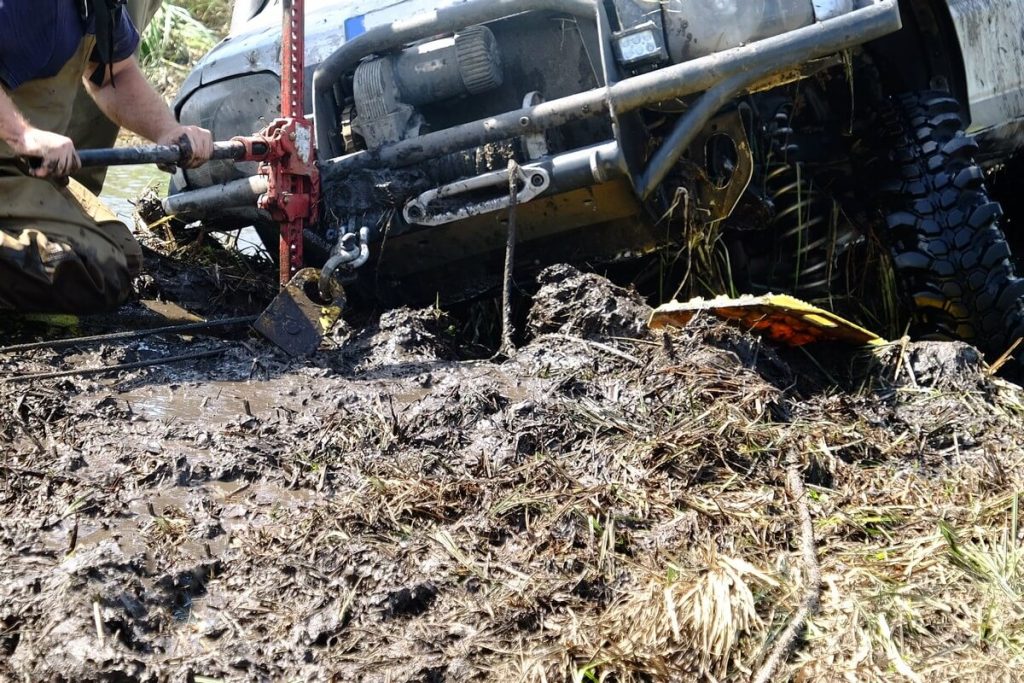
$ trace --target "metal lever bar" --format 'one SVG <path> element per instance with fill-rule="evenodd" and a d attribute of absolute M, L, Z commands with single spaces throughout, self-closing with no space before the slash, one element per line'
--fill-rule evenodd
<path fill-rule="evenodd" d="M 151 164 L 175 164 L 184 162 L 189 157 L 189 150 L 178 145 L 149 145 L 146 146 L 80 150 L 78 153 L 82 167 L 100 167 Z M 239 160 L 244 159 L 248 153 L 246 145 L 238 141 L 215 142 L 211 159 L 218 160 L 228 159 Z M 267 144 L 260 142 L 254 142 L 251 149 L 257 157 L 267 153 Z"/>

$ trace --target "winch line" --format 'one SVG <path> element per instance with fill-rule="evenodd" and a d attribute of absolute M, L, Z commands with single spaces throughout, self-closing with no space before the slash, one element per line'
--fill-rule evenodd
<path fill-rule="evenodd" d="M 252 324 L 258 316 L 243 316 L 154 328 L 116 333 L 68 338 L 36 342 L 0 347 L 0 354 L 8 354 L 41 349 L 60 349 L 78 345 L 114 341 L 130 340 L 163 334 L 181 333 L 201 330 L 218 327 L 234 326 L 244 324 Z"/>
<path fill-rule="evenodd" d="M 163 357 L 128 363 L 99 367 L 72 369 L 61 371 L 37 373 L 0 377 L 0 385 L 4 384 L 31 381 L 53 379 L 75 376 L 86 376 L 144 368 L 212 357 L 220 355 L 232 348 L 227 346 L 222 348 L 185 354 Z"/>
<path fill-rule="evenodd" d="M 502 292 L 502 333 L 500 347 L 495 356 L 510 358 L 514 355 L 516 349 L 512 338 L 514 331 L 514 324 L 512 318 L 512 294 L 514 263 L 517 238 L 517 223 L 518 191 L 517 180 L 519 172 L 519 165 L 513 158 L 508 161 L 508 176 L 509 198 L 507 235 Z"/>

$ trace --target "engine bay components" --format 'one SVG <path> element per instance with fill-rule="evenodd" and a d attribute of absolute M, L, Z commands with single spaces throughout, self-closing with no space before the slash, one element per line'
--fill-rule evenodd
<path fill-rule="evenodd" d="M 365 61 L 355 69 L 353 88 L 355 115 L 350 125 L 371 148 L 417 136 L 424 121 L 415 108 L 460 97 L 482 94 L 500 86 L 503 81 L 501 56 L 493 33 L 485 26 L 469 26 L 452 36 L 420 43 L 395 54 Z"/>

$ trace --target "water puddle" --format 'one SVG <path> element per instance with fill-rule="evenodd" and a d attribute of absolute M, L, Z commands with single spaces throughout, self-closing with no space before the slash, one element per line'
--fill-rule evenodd
<path fill-rule="evenodd" d="M 108 171 L 101 198 L 108 207 L 127 225 L 131 227 L 135 225 L 135 209 L 134 204 L 147 188 L 152 187 L 161 195 L 166 192 L 169 176 L 152 166 L 144 165 L 140 166 L 112 166 Z"/>
<path fill-rule="evenodd" d="M 280 512 L 298 513 L 316 499 L 316 493 L 305 489 L 291 489 L 282 484 L 265 481 L 209 481 L 194 487 L 177 487 L 149 493 L 128 502 L 125 517 L 92 520 L 86 517 L 64 523 L 44 536 L 44 544 L 52 551 L 68 553 L 72 525 L 78 528 L 74 535 L 74 551 L 82 552 L 109 540 L 115 541 L 127 555 L 150 555 L 156 545 L 171 543 L 179 553 L 197 560 L 220 558 L 227 552 L 232 535 L 240 531 L 278 525 Z M 206 538 L 195 537 L 195 526 L 216 521 L 222 532 Z M 210 503 L 216 503 L 218 512 L 214 517 L 203 515 Z"/>
<path fill-rule="evenodd" d="M 116 214 L 118 218 L 131 228 L 136 228 L 135 211 L 135 204 L 140 196 L 151 187 L 161 196 L 166 194 L 170 176 L 150 165 L 110 167 L 100 199 Z M 255 229 L 248 227 L 228 234 L 216 234 L 217 238 L 228 247 L 235 248 L 246 255 L 260 255 L 269 257 Z"/>
<path fill-rule="evenodd" d="M 289 411 L 289 396 L 263 390 L 258 384 L 246 382 L 207 382 L 199 385 L 148 386 L 118 394 L 117 398 L 125 403 L 133 413 L 151 421 L 199 423 L 209 425 L 221 425 L 234 421 L 244 421 L 251 418 L 266 419 L 274 417 L 279 410 Z"/>

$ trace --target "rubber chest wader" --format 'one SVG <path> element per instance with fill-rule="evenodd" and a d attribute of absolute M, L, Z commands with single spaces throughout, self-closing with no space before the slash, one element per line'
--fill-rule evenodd
<path fill-rule="evenodd" d="M 90 313 L 113 309 L 125 300 L 131 291 L 127 252 L 131 254 L 133 268 L 137 267 L 141 253 L 129 230 L 90 193 L 73 181 L 66 187 L 63 182 L 32 177 L 27 166 L 18 160 L 7 145 L 0 141 L 0 309 L 40 312 Z M 30 124 L 42 130 L 64 134 L 71 118 L 74 99 L 95 43 L 94 36 L 86 36 L 78 50 L 56 76 L 27 82 L 7 93 Z"/>
<path fill-rule="evenodd" d="M 73 111 L 73 115 L 66 135 L 72 139 L 78 150 L 114 147 L 120 128 L 107 118 L 99 109 L 80 80 L 78 85 Z M 125 9 L 140 33 L 144 31 L 161 5 L 163 0 L 126 0 Z M 108 169 L 103 167 L 82 168 L 72 176 L 87 189 L 96 194 L 101 193 Z"/>

